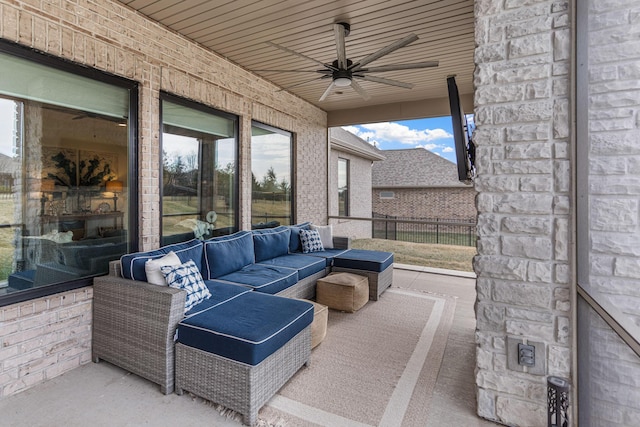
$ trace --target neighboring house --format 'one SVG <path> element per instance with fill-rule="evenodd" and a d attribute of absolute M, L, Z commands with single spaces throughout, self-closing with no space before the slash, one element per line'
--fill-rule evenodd
<path fill-rule="evenodd" d="M 372 178 L 372 166 L 384 159 L 383 153 L 372 145 L 353 134 L 339 127 L 329 128 L 330 153 L 328 185 L 329 217 L 335 217 L 330 220 L 335 234 L 356 238 L 370 238 L 372 234 L 371 222 L 366 220 L 359 220 L 354 218 L 371 218 L 372 208 L 371 192 Z M 344 217 L 352 217 L 355 219 L 348 219 Z"/>
<path fill-rule="evenodd" d="M 15 178 L 14 174 L 18 170 L 18 166 L 16 164 L 16 160 L 4 154 L 0 153 L 0 193 L 10 192 Z"/>
<path fill-rule="evenodd" d="M 384 150 L 385 160 L 374 164 L 372 170 L 372 205 L 374 213 L 396 217 L 420 219 L 431 219 L 436 218 L 475 221 L 476 214 L 475 201 L 476 192 L 473 186 L 463 184 L 458 179 L 455 164 L 423 148 L 414 149 Z"/>

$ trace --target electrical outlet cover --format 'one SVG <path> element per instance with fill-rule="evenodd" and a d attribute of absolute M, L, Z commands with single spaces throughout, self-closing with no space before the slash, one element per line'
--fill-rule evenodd
<path fill-rule="evenodd" d="M 519 364 L 524 366 L 531 367 L 535 366 L 535 347 L 530 345 L 520 343 L 522 344 L 518 344 L 518 350 Z"/>
<path fill-rule="evenodd" d="M 534 375 L 538 375 L 542 376 L 546 375 L 546 360 L 547 358 L 546 343 L 526 340 L 522 337 L 515 337 L 507 336 L 506 345 L 507 343 L 507 368 L 517 372 L 525 372 Z M 519 360 L 518 344 L 527 344 L 535 347 L 535 365 L 531 367 L 527 367 L 519 364 Z"/>
<path fill-rule="evenodd" d="M 511 337 L 508 336 L 506 344 L 507 354 L 507 368 L 514 371 L 519 372 L 525 372 L 525 367 L 519 364 L 518 361 L 519 354 L 518 353 L 518 344 L 524 343 L 523 338 Z"/>

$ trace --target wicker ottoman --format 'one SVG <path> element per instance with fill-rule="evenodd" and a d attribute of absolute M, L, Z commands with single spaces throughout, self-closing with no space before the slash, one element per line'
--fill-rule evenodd
<path fill-rule="evenodd" d="M 350 273 L 340 272 L 342 273 L 332 273 L 325 277 L 317 280 L 316 297 L 316 301 L 333 309 L 349 312 L 355 312 L 364 306 L 369 299 L 369 285 L 367 277 Z"/>
<path fill-rule="evenodd" d="M 360 275 L 367 276 L 369 281 L 369 298 L 376 301 L 385 290 L 390 287 L 392 283 L 394 254 L 389 252 L 354 249 L 351 249 L 335 257 L 333 261 L 332 272 L 346 272 Z"/>
<path fill-rule="evenodd" d="M 311 348 L 313 349 L 323 341 L 326 336 L 328 319 L 328 306 L 312 301 L 306 300 L 314 305 L 314 317 L 313 321 L 311 325 Z"/>

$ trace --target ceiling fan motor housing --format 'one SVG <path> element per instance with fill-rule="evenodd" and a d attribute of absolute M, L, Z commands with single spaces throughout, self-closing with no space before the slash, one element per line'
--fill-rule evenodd
<path fill-rule="evenodd" d="M 348 68 L 353 62 L 347 59 L 347 69 L 338 69 L 338 60 L 333 61 L 332 65 L 337 69 L 332 72 L 332 78 L 335 84 L 340 87 L 345 87 L 350 85 L 353 77 L 352 72 Z"/>

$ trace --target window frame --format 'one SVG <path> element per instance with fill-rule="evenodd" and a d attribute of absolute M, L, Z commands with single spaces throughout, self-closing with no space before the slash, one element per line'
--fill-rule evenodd
<path fill-rule="evenodd" d="M 164 91 L 160 91 L 159 102 L 159 130 L 160 140 L 159 159 L 159 206 L 160 224 L 159 233 L 162 241 L 163 219 L 163 191 L 164 173 L 162 165 L 163 163 L 163 144 L 162 137 L 164 124 L 162 118 L 163 108 L 163 101 L 170 102 L 176 104 L 205 113 L 225 118 L 233 121 L 236 142 L 235 147 L 235 153 L 236 165 L 234 173 L 234 190 L 233 201 L 235 208 L 233 218 L 234 221 L 233 232 L 240 230 L 240 211 L 239 202 L 240 198 L 239 194 L 240 190 L 239 176 L 240 148 L 240 140 L 239 127 L 240 117 L 234 114 L 223 111 L 189 99 Z"/>
<path fill-rule="evenodd" d="M 116 75 L 92 68 L 46 53 L 38 51 L 4 40 L 0 40 L 0 53 L 10 55 L 56 69 L 129 90 L 128 139 L 128 182 L 132 183 L 137 182 L 138 174 L 138 110 L 139 86 L 137 82 Z M 32 300 L 93 285 L 93 278 L 99 275 L 91 275 L 78 279 L 64 282 L 45 285 L 35 288 L 31 288 L 0 296 L 0 307 Z M 128 199 L 128 252 L 138 250 L 138 220 L 139 216 L 138 203 L 139 196 L 137 186 L 130 185 Z"/>
<path fill-rule="evenodd" d="M 290 186 L 290 210 L 289 215 L 291 219 L 291 225 L 295 224 L 298 220 L 295 216 L 295 205 L 296 183 L 295 165 L 296 159 L 295 155 L 296 149 L 296 144 L 295 133 L 257 121 L 253 120 L 251 122 L 251 128 L 255 127 L 283 135 L 290 138 L 290 150 L 291 150 L 289 158 L 290 164 L 290 175 L 291 179 Z M 253 218 L 253 202 L 251 204 L 250 218 Z M 253 200 L 253 188 L 251 188 L 251 197 Z M 251 169 L 252 159 L 251 157 L 249 160 Z M 253 135 L 251 132 L 251 139 L 253 139 Z"/>

